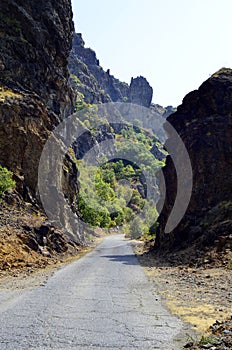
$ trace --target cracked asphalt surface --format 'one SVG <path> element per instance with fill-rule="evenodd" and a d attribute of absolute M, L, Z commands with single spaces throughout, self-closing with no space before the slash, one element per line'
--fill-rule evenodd
<path fill-rule="evenodd" d="M 31 289 L 17 290 L 8 290 L 0 289 L 0 312 L 1 316 L 0 345 L 0 350 L 25 350 L 29 349 L 40 350 L 56 349 L 54 350 L 115 349 L 126 350 L 135 349 L 146 350 L 150 349 L 171 350 L 181 349 L 181 341 L 179 335 L 184 333 L 184 324 L 177 318 L 173 316 L 162 306 L 160 298 L 154 291 L 154 286 L 150 283 L 132 250 L 130 243 L 124 239 L 122 235 L 108 237 L 94 250 L 82 258 L 58 270 L 44 283 Z"/>

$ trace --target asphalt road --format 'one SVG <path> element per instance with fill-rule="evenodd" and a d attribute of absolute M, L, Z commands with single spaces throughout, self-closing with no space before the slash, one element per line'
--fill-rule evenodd
<path fill-rule="evenodd" d="M 168 312 L 161 304 L 160 298 L 147 278 L 133 253 L 129 242 L 124 240 L 122 235 L 108 237 L 93 251 L 82 258 L 60 269 L 42 285 L 36 286 L 30 290 L 17 291 L 0 289 L 0 350 L 25 350 L 29 349 L 40 350 L 52 349 L 57 350 L 83 350 L 87 349 L 112 350 L 118 349 L 123 350 L 138 349 L 142 350 L 155 349 L 172 350 L 181 349 L 178 333 L 183 334 L 183 325 L 180 320 L 172 316 Z"/>

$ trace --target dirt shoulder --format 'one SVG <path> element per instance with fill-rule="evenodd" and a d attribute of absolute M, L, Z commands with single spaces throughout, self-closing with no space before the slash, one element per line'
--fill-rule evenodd
<path fill-rule="evenodd" d="M 223 331 L 231 328 L 230 338 L 232 342 L 232 328 L 230 316 L 232 315 L 232 270 L 227 267 L 217 267 L 204 265 L 196 267 L 190 267 L 186 264 L 177 266 L 171 263 L 167 260 L 156 257 L 150 253 L 148 254 L 143 254 L 143 244 L 138 242 L 133 245 L 139 260 L 147 275 L 154 284 L 157 290 L 162 297 L 163 301 L 171 312 L 179 317 L 184 321 L 190 324 L 193 329 L 198 333 L 200 338 L 207 337 L 213 331 L 208 328 L 217 321 Z M 213 350 L 220 349 L 220 347 L 214 347 L 211 343 Z M 192 347 L 192 349 L 201 349 L 201 347 Z M 227 328 L 223 329 L 224 322 Z M 193 340 L 192 345 L 197 346 Z M 210 345 L 208 348 L 211 349 Z"/>

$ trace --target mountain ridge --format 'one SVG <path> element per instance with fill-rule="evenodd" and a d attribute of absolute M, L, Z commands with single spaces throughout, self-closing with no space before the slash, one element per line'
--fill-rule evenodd
<path fill-rule="evenodd" d="M 141 76 L 131 80 L 131 84 L 129 85 L 121 81 L 110 74 L 110 70 L 104 71 L 102 68 L 94 50 L 85 47 L 85 43 L 81 33 L 74 33 L 73 48 L 70 55 L 69 66 L 70 73 L 78 77 L 81 84 L 76 86 L 84 95 L 85 102 L 89 103 L 114 102 L 128 102 L 141 104 L 146 107 L 150 107 L 153 94 L 153 90 L 145 78 Z M 91 78 L 87 80 L 87 75 Z M 90 91 L 89 87 L 91 88 L 92 92 Z"/>

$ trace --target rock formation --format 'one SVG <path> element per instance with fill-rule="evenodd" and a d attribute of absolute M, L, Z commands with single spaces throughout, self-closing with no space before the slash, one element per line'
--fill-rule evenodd
<path fill-rule="evenodd" d="M 73 83 L 76 90 L 84 95 L 85 102 L 89 103 L 114 102 L 129 102 L 141 105 L 146 107 L 150 107 L 153 93 L 153 90 L 145 78 L 143 77 L 132 78 L 130 86 L 126 83 L 120 81 L 110 74 L 110 70 L 104 71 L 99 62 L 94 51 L 89 48 L 85 48 L 85 44 L 80 33 L 74 35 L 73 48 L 70 56 L 69 65 L 70 72 L 73 76 Z M 76 76 L 79 79 L 75 79 Z"/>
<path fill-rule="evenodd" d="M 196 244 L 199 249 L 208 246 L 215 245 L 226 236 L 231 234 L 232 221 L 231 174 L 232 169 L 231 144 L 232 138 L 231 134 L 232 120 L 232 69 L 221 69 L 201 85 L 199 89 L 188 94 L 184 99 L 182 105 L 177 108 L 177 112 L 167 118 L 181 137 L 188 151 L 192 166 L 193 174 L 193 188 L 190 202 L 187 210 L 182 220 L 172 232 L 164 234 L 164 229 L 175 200 L 177 190 L 176 186 L 177 182 L 175 168 L 170 156 L 168 156 L 163 171 L 166 183 L 166 197 L 163 209 L 158 219 L 159 225 L 157 232 L 156 247 L 163 251 L 171 251 Z M 185 171 L 184 163 L 181 171 Z M 171 142 L 170 137 L 166 142 Z"/>
<path fill-rule="evenodd" d="M 47 1 L 37 2 L 28 0 L 24 1 L 2 0 L 0 5 L 1 21 L 0 29 L 1 31 L 1 50 L 0 54 L 1 66 L 1 84 L 13 89 L 17 89 L 23 92 L 32 92 L 38 95 L 44 104 L 52 111 L 61 118 L 69 114 L 72 108 L 72 95 L 68 81 L 69 75 L 67 67 L 67 63 L 72 44 L 72 38 L 73 28 L 71 4 L 69 0 Z"/>
<path fill-rule="evenodd" d="M 141 76 L 134 79 L 132 77 L 131 82 L 129 90 L 129 101 L 132 103 L 141 105 L 146 107 L 149 108 L 151 104 L 153 94 L 153 90 L 152 88 L 144 77 Z"/>
<path fill-rule="evenodd" d="M 159 147 L 155 144 L 157 143 L 154 143 L 151 149 L 150 150 L 150 151 L 156 159 L 160 160 L 161 161 L 165 159 L 166 155 L 163 151 L 164 150 L 159 149 Z"/>
<path fill-rule="evenodd" d="M 72 45 L 74 27 L 72 17 L 71 0 L 48 1 L 20 0 L 2 0 L 0 4 L 0 31 L 1 39 L 0 64 L 0 164 L 13 171 L 17 186 L 17 191 L 24 200 L 38 204 L 39 197 L 37 191 L 39 161 L 44 145 L 52 131 L 60 122 L 74 111 L 75 97 L 69 81 L 68 60 Z M 77 209 L 76 199 L 78 190 L 77 181 L 78 172 L 75 163 L 70 155 L 67 154 L 63 168 L 67 170 L 62 174 L 53 174 L 53 178 L 58 176 L 63 187 L 63 191 L 66 199 L 72 206 L 72 211 L 76 213 Z M 72 226 L 64 216 L 62 223 L 72 231 Z M 64 206 L 58 210 L 64 212 Z"/>
<path fill-rule="evenodd" d="M 24 200 L 37 204 L 39 203 L 38 188 L 38 168 L 42 150 L 51 132 L 57 125 L 74 111 L 75 105 L 75 94 L 69 81 L 71 72 L 72 82 L 77 96 L 81 96 L 81 100 L 87 103 L 124 102 L 130 102 L 150 108 L 153 91 L 146 79 L 141 76 L 131 80 L 130 86 L 120 81 L 110 74 L 110 70 L 104 71 L 100 65 L 95 53 L 92 49 L 86 48 L 81 34 L 73 34 L 74 28 L 72 20 L 71 0 L 43 1 L 39 3 L 33 0 L 2 0 L 0 4 L 0 20 L 1 47 L 0 54 L 0 164 L 6 167 L 12 171 L 17 184 L 17 191 Z M 60 208 L 57 207 L 57 216 L 62 213 L 62 222 L 65 227 L 66 220 L 64 207 L 69 204 L 73 212 L 77 213 L 78 177 L 78 171 L 71 153 L 66 155 L 63 167 L 63 174 L 50 174 L 52 179 L 58 175 L 65 199 L 58 193 L 54 194 L 53 202 L 60 203 L 56 199 L 62 197 Z M 98 129 L 94 139 L 87 130 L 85 135 L 74 143 L 73 148 L 79 159 L 93 146 L 104 140 L 112 139 L 114 136 L 110 124 Z M 153 152 L 159 152 L 154 147 Z M 73 224 L 69 223 L 69 229 Z M 68 71 L 68 61 L 70 72 Z"/>
<path fill-rule="evenodd" d="M 36 253 L 40 254 L 46 259 L 67 251 L 76 253 L 76 245 L 72 243 L 85 244 L 85 239 L 83 233 L 84 229 L 78 221 L 78 172 L 73 151 L 79 159 L 90 149 L 105 140 L 114 138 L 111 125 L 102 125 L 93 137 L 88 129 L 73 145 L 73 149 L 66 154 L 60 173 L 57 169 L 49 173 L 52 192 L 42 191 L 44 196 L 49 198 L 50 204 L 54 205 L 56 216 L 47 218 L 43 212 L 38 191 L 38 170 L 41 153 L 45 144 L 55 127 L 75 110 L 76 96 L 86 103 L 103 103 L 113 101 L 121 101 L 137 103 L 149 107 L 152 99 L 152 89 L 143 76 L 132 80 L 131 85 L 121 82 L 110 74 L 110 70 L 104 71 L 101 67 L 94 51 L 86 48 L 81 35 L 77 34 L 73 37 L 74 28 L 72 19 L 71 0 L 43 0 L 39 2 L 34 0 L 1 0 L 0 5 L 0 34 L 1 38 L 0 51 L 0 164 L 12 171 L 17 185 L 16 192 L 5 196 L 5 207 L 2 206 L 0 225 L 3 247 L 6 240 L 9 251 L 19 245 L 22 251 L 27 250 L 29 255 L 34 251 L 36 264 Z M 0 268 L 18 266 L 17 259 L 24 259 L 23 253 L 20 255 L 6 256 L 0 254 Z M 47 157 L 45 167 L 59 159 L 56 146 L 51 156 Z M 68 62 L 75 91 L 71 88 Z M 39 214 L 40 220 L 32 217 L 31 212 Z M 20 221 L 20 212 L 24 218 Z M 63 188 L 61 192 L 57 183 Z M 25 257 L 26 264 L 28 257 Z"/>
<path fill-rule="evenodd" d="M 0 30 L 1 34 L 0 67 L 1 71 L 0 76 L 0 163 L 13 171 L 17 180 L 18 191 L 24 196 L 29 191 L 36 192 L 38 163 L 43 146 L 47 139 L 50 132 L 59 122 L 73 111 L 74 101 L 74 96 L 68 81 L 69 77 L 67 66 L 68 59 L 72 44 L 73 26 L 71 4 L 70 0 L 46 1 L 39 2 L 28 0 L 22 1 L 2 0 L 0 4 L 0 13 L 1 19 Z"/>

